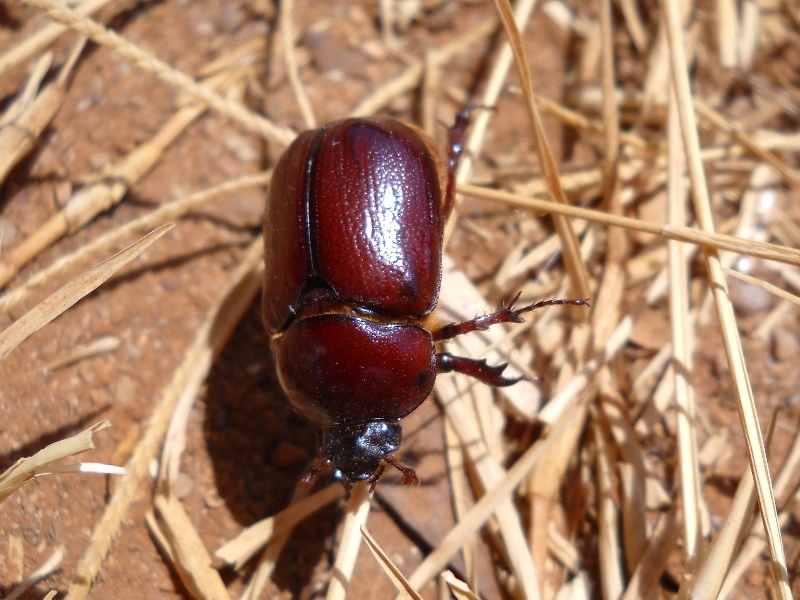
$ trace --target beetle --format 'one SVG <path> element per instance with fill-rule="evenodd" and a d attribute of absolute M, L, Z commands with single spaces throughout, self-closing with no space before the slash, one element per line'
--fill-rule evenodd
<path fill-rule="evenodd" d="M 431 394 L 437 373 L 457 371 L 493 386 L 509 386 L 525 378 L 504 378 L 505 365 L 489 366 L 486 361 L 454 356 L 438 349 L 442 341 L 503 322 L 522 322 L 521 314 L 549 305 L 586 305 L 586 300 L 549 300 L 518 308 L 512 303 L 495 312 L 465 322 L 437 326 L 431 315 L 438 301 L 444 226 L 454 204 L 455 174 L 472 106 L 461 111 L 449 131 L 449 154 L 443 161 L 432 140 L 417 128 L 389 118 L 349 118 L 301 133 L 277 161 L 267 196 L 264 224 L 265 270 L 262 310 L 281 385 L 294 409 L 321 429 L 321 453 L 304 474 L 301 484 L 312 486 L 320 472 L 329 469 L 348 487 L 364 479 L 373 489 L 387 463 L 400 470 L 404 486 L 418 481 L 414 470 L 401 464 L 393 455 L 403 441 L 400 420 L 414 410 Z"/>

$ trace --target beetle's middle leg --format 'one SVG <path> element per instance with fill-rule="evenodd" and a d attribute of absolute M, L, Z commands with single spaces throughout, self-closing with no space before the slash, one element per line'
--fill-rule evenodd
<path fill-rule="evenodd" d="M 507 362 L 496 366 L 489 366 L 485 359 L 473 359 L 457 356 L 445 352 L 436 354 L 437 368 L 438 373 L 458 372 L 477 379 L 490 386 L 501 387 L 509 386 L 523 380 L 536 381 L 540 378 L 523 376 L 514 378 L 508 378 L 501 375 L 507 366 Z"/>

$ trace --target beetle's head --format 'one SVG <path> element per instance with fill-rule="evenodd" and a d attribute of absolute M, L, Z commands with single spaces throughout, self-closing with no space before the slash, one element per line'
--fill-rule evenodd
<path fill-rule="evenodd" d="M 368 480 L 376 474 L 376 481 L 383 468 L 383 458 L 398 449 L 402 441 L 402 428 L 398 423 L 385 421 L 373 421 L 352 425 L 340 425 L 323 429 L 321 452 L 330 457 L 335 468 L 334 473 L 335 478 L 350 484 L 363 480 Z"/>
<path fill-rule="evenodd" d="M 402 429 L 398 422 L 381 420 L 355 424 L 337 425 L 323 428 L 321 451 L 324 457 L 310 468 L 303 480 L 310 485 L 316 477 L 316 473 L 330 466 L 334 467 L 334 478 L 340 481 L 349 488 L 358 481 L 366 481 L 373 489 L 383 472 L 386 463 L 393 465 L 403 473 L 403 484 L 407 485 L 418 481 L 413 469 L 400 465 L 390 454 L 398 448 L 402 441 Z"/>

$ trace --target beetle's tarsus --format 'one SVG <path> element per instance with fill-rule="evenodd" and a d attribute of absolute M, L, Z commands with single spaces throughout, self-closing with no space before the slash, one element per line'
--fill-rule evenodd
<path fill-rule="evenodd" d="M 400 463 L 391 455 L 384 456 L 384 461 L 399 470 L 402 474 L 402 485 L 407 486 L 413 484 L 420 485 L 420 481 L 417 476 L 414 469 L 405 466 Z"/>

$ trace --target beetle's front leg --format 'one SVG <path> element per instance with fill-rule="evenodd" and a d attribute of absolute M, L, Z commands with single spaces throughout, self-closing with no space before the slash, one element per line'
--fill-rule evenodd
<path fill-rule="evenodd" d="M 477 331 L 483 331 L 498 323 L 520 323 L 525 322 L 520 315 L 543 307 L 560 305 L 589 306 L 587 299 L 559 299 L 542 301 L 519 308 L 513 307 L 519 298 L 519 293 L 507 306 L 501 307 L 498 311 L 459 323 L 452 323 L 444 326 L 432 333 L 434 340 L 439 341 L 450 339 L 456 336 Z"/>
<path fill-rule="evenodd" d="M 402 485 L 407 486 L 413 484 L 419 485 L 420 483 L 414 469 L 404 466 L 391 455 L 386 455 L 383 460 L 401 472 L 402 476 Z"/>
<path fill-rule="evenodd" d="M 307 468 L 300 480 L 299 485 L 302 487 L 313 487 L 320 473 L 331 469 L 333 465 L 332 460 L 327 456 L 323 455 L 315 459 Z"/>

